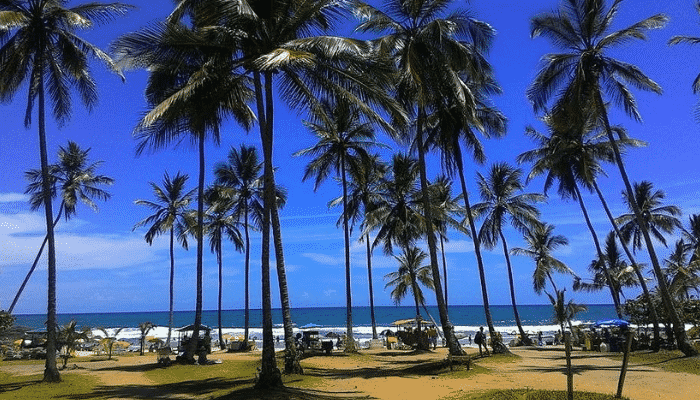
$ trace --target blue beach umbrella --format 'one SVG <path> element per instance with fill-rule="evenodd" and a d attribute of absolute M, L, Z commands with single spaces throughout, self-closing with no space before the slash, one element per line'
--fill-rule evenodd
<path fill-rule="evenodd" d="M 315 328 L 319 328 L 322 326 L 313 323 L 309 323 L 301 327 L 301 329 L 308 329 Z"/>
<path fill-rule="evenodd" d="M 609 319 L 607 320 L 602 320 L 596 321 L 595 326 L 596 327 L 610 326 L 619 327 L 626 327 L 630 324 L 627 321 L 619 319 Z"/>

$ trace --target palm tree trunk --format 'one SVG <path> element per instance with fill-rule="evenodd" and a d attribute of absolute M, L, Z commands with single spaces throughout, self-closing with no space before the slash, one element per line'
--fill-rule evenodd
<path fill-rule="evenodd" d="M 371 253 L 370 238 L 368 233 L 366 236 L 366 244 L 367 260 L 368 274 L 369 294 L 371 319 L 373 339 L 378 339 L 377 328 L 375 316 L 374 306 L 373 289 L 372 272 L 371 257 Z"/>
<path fill-rule="evenodd" d="M 448 299 L 448 284 L 447 277 L 446 260 L 444 246 L 444 238 L 441 234 L 440 238 L 443 267 L 444 290 L 444 294 L 445 304 L 448 305 L 449 304 Z"/>
<path fill-rule="evenodd" d="M 523 329 L 518 310 L 517 305 L 515 294 L 513 273 L 509 255 L 508 248 L 505 237 L 500 229 L 499 232 L 506 261 L 510 286 L 511 299 L 513 310 L 514 315 L 518 328 L 522 342 L 529 345 L 531 342 L 528 336 Z"/>
<path fill-rule="evenodd" d="M 218 273 L 218 316 L 217 314 L 218 320 L 219 343 L 221 351 L 226 349 L 223 341 L 222 322 L 222 302 L 223 280 L 223 266 L 221 242 L 220 236 L 219 235 L 218 252 L 217 250 Z"/>
<path fill-rule="evenodd" d="M 244 339 L 243 341 L 244 349 L 248 349 L 249 323 L 249 316 L 250 312 L 249 301 L 249 278 L 250 256 L 250 243 L 248 221 L 248 204 L 246 203 L 244 207 L 244 221 L 245 243 L 245 269 L 244 278 L 245 282 L 244 295 L 245 308 L 244 315 Z"/>
<path fill-rule="evenodd" d="M 495 337 L 495 330 L 490 310 L 487 288 L 486 286 L 485 271 L 481 254 L 480 245 L 473 217 L 470 211 L 471 210 L 468 195 L 464 173 L 460 145 L 456 142 L 455 153 L 456 163 L 458 170 L 465 206 L 465 208 L 471 231 L 480 279 L 483 303 L 484 305 L 485 318 L 491 337 Z"/>
<path fill-rule="evenodd" d="M 271 211 L 276 205 L 273 183 L 272 146 L 271 139 L 267 127 L 260 73 L 255 71 L 255 87 L 261 136 L 264 158 L 264 201 L 262 227 L 262 240 L 261 261 L 263 336 L 261 366 L 256 388 L 266 388 L 282 386 L 281 374 L 276 364 L 272 325 L 270 275 L 270 237 Z"/>
<path fill-rule="evenodd" d="M 265 129 L 269 142 L 270 192 L 271 200 L 270 217 L 272 229 L 276 259 L 276 267 L 282 312 L 285 337 L 285 373 L 304 373 L 296 354 L 296 347 L 294 342 L 293 327 L 286 274 L 280 222 L 276 196 L 276 185 L 274 176 L 273 159 L 273 147 L 274 135 L 273 128 L 274 112 L 273 89 L 272 85 L 273 81 L 273 77 L 271 72 L 265 72 L 265 99 L 266 105 L 264 109 L 265 117 Z M 272 334 L 270 339 L 273 340 Z M 274 341 L 272 345 L 274 349 Z"/>
<path fill-rule="evenodd" d="M 599 90 L 596 93 L 596 101 L 602 116 L 608 138 L 613 148 L 615 158 L 623 180 L 628 198 L 632 199 L 630 202 L 638 224 L 642 232 L 655 274 L 663 303 L 668 315 L 671 320 L 679 349 L 687 356 L 696 356 L 698 352 L 687 340 L 684 323 L 683 324 L 675 307 L 669 291 L 659 262 L 647 228 L 645 224 L 639 207 L 633 199 L 635 199 L 633 190 L 626 172 L 623 161 L 612 131 L 606 109 Z"/>
<path fill-rule="evenodd" d="M 166 342 L 166 346 L 170 347 L 174 313 L 174 271 L 175 267 L 174 260 L 174 226 L 171 226 L 170 231 L 170 270 L 169 293 L 169 316 L 168 333 Z"/>
<path fill-rule="evenodd" d="M 653 302 L 644 277 L 629 248 L 623 239 L 613 216 L 607 204 L 597 183 L 597 180 L 593 180 L 593 185 L 614 230 L 635 272 L 642 288 L 647 302 L 648 303 L 653 325 L 654 333 L 654 337 L 652 347 L 653 351 L 658 351 L 660 347 L 660 333 L 659 320 L 656 308 Z"/>
<path fill-rule="evenodd" d="M 344 236 L 345 258 L 346 308 L 346 330 L 347 340 L 346 340 L 344 352 L 349 353 L 353 353 L 357 351 L 355 345 L 353 333 L 352 316 L 351 274 L 350 265 L 350 257 L 349 230 L 347 214 L 347 191 L 346 172 L 344 155 L 341 153 L 340 157 L 342 186 L 343 192 L 343 220 Z"/>
<path fill-rule="evenodd" d="M 204 194 L 205 166 L 205 154 L 204 149 L 205 137 L 204 132 L 200 132 L 198 145 L 199 149 L 199 165 L 198 188 L 197 223 L 196 232 L 197 244 L 196 277 L 196 300 L 195 317 L 192 336 L 189 343 L 186 353 L 187 362 L 194 363 L 194 358 L 199 346 L 199 332 L 201 324 L 203 301 L 203 222 L 204 204 L 203 206 Z"/>
<path fill-rule="evenodd" d="M 583 214 L 588 228 L 592 236 L 598 257 L 599 262 L 602 268 L 608 284 L 607 285 L 611 293 L 611 295 L 616 311 L 618 318 L 622 319 L 623 317 L 622 310 L 620 305 L 619 294 L 615 289 L 612 281 L 605 261 L 605 257 L 600 246 L 599 240 L 590 220 L 589 216 L 577 184 L 573 185 L 578 202 Z"/>
<path fill-rule="evenodd" d="M 449 354 L 454 355 L 462 355 L 463 351 L 460 346 L 458 341 L 455 336 L 453 328 L 449 320 L 447 306 L 444 299 L 436 251 L 436 243 L 433 226 L 432 211 L 428 190 L 428 184 L 425 160 L 425 152 L 422 135 L 423 126 L 425 113 L 423 109 L 419 108 L 417 123 L 416 136 L 419 159 L 419 165 L 420 177 L 426 223 L 426 233 L 432 271 L 437 304 L 444 333 L 449 350 Z"/>
<path fill-rule="evenodd" d="M 56 315 L 56 269 L 55 246 L 51 192 L 51 185 L 49 173 L 45 125 L 45 104 L 43 70 L 43 63 L 40 56 L 35 67 L 38 71 L 39 77 L 38 93 L 39 97 L 39 138 L 43 196 L 45 212 L 45 219 L 47 230 L 48 252 L 48 282 L 47 305 L 47 334 L 46 359 L 43 382 L 57 382 L 61 380 L 56 363 L 57 326 Z M 42 43 L 39 48 L 44 48 Z"/>
<path fill-rule="evenodd" d="M 419 290 L 415 271 L 413 268 L 409 268 L 409 272 L 411 280 L 411 287 L 413 294 L 415 305 L 415 310 L 416 314 L 415 318 L 416 322 L 416 348 L 420 350 L 428 350 L 423 344 L 421 332 L 421 325 L 420 304 L 418 296 Z M 408 254 L 408 251 L 405 253 Z"/>
<path fill-rule="evenodd" d="M 43 250 L 48 240 L 48 235 L 46 235 L 32 265 L 19 289 L 12 302 L 7 312 L 12 315 L 13 310 L 27 283 L 34 271 L 43 252 Z M 54 229 L 60 219 L 65 203 L 62 201 L 60 205 L 59 212 L 53 223 Z"/>

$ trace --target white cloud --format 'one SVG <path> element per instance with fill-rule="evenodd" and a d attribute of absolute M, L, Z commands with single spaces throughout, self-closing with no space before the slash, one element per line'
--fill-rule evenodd
<path fill-rule="evenodd" d="M 332 289 L 327 289 L 329 290 L 324 290 L 324 295 L 328 297 L 329 297 L 336 294 L 337 292 L 336 290 Z"/>
<path fill-rule="evenodd" d="M 308 258 L 320 264 L 333 266 L 338 265 L 343 265 L 343 259 L 339 257 L 335 257 L 323 254 L 315 253 L 302 253 L 301 256 Z"/>
<path fill-rule="evenodd" d="M 24 202 L 28 201 L 29 197 L 28 195 L 19 193 L 0 193 L 0 203 Z"/>
<path fill-rule="evenodd" d="M 107 269 L 113 269 L 139 265 L 161 258 L 157 253 L 168 248 L 167 240 L 154 240 L 154 246 L 149 246 L 138 233 L 131 233 L 123 235 L 115 234 L 85 234 L 74 232 L 63 232 L 59 230 L 56 233 L 57 267 L 64 270 Z M 44 239 L 45 226 L 42 216 L 38 214 L 0 214 L 0 267 L 4 267 L 20 265 L 31 265 Z M 83 227 L 87 225 L 84 221 L 72 221 L 67 225 L 63 222 L 63 227 L 72 231 L 79 226 Z M 45 268 L 45 263 L 40 263 L 40 268 Z"/>

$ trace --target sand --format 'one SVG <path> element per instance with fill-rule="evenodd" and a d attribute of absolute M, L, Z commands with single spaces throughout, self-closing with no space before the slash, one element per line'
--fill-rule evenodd
<path fill-rule="evenodd" d="M 304 359 L 305 377 L 314 377 L 311 388 L 326 395 L 334 393 L 340 398 L 418 399 L 435 399 L 458 396 L 463 393 L 493 389 L 526 388 L 560 390 L 566 390 L 565 363 L 562 351 L 550 349 L 520 348 L 512 349 L 516 356 L 511 358 L 495 357 L 474 358 L 475 371 L 466 372 L 463 367 L 456 367 L 454 372 L 435 366 L 446 357 L 446 349 L 417 354 L 409 351 L 363 350 L 357 358 L 337 353 L 332 356 L 317 356 Z M 697 398 L 697 390 L 700 386 L 700 376 L 685 373 L 665 372 L 651 365 L 639 365 L 631 364 L 627 376 L 623 395 L 635 400 Z M 68 363 L 79 367 L 63 373 L 83 373 L 97 377 L 104 386 L 142 385 L 144 389 L 132 398 L 142 398 L 149 390 L 151 382 L 139 368 L 127 367 L 155 363 L 154 355 L 122 357 L 115 361 Z M 573 365 L 575 369 L 574 386 L 576 390 L 612 394 L 616 393 L 621 361 L 611 359 L 600 353 L 574 351 Z M 8 362 L 0 364 L 0 371 L 15 375 L 30 375 L 43 373 L 43 365 L 14 365 Z M 234 363 L 258 358 L 260 353 L 213 353 L 209 359 L 219 359 L 226 363 Z M 159 392 L 158 398 L 175 398 L 179 396 Z M 473 355 L 475 349 L 468 349 Z M 294 386 L 294 380 L 287 385 Z"/>

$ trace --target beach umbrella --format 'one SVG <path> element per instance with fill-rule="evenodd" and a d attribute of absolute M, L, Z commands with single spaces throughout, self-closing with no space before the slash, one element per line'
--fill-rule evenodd
<path fill-rule="evenodd" d="M 385 336 L 393 336 L 395 335 L 393 331 L 389 329 L 386 329 L 380 333 L 380 335 Z"/>
<path fill-rule="evenodd" d="M 619 319 L 609 319 L 607 320 L 602 320 L 596 321 L 595 326 L 596 327 L 610 326 L 619 327 L 626 327 L 630 324 L 627 321 Z"/>
<path fill-rule="evenodd" d="M 310 323 L 301 327 L 301 329 L 307 329 L 316 328 L 320 328 L 321 326 L 314 323 Z"/>

